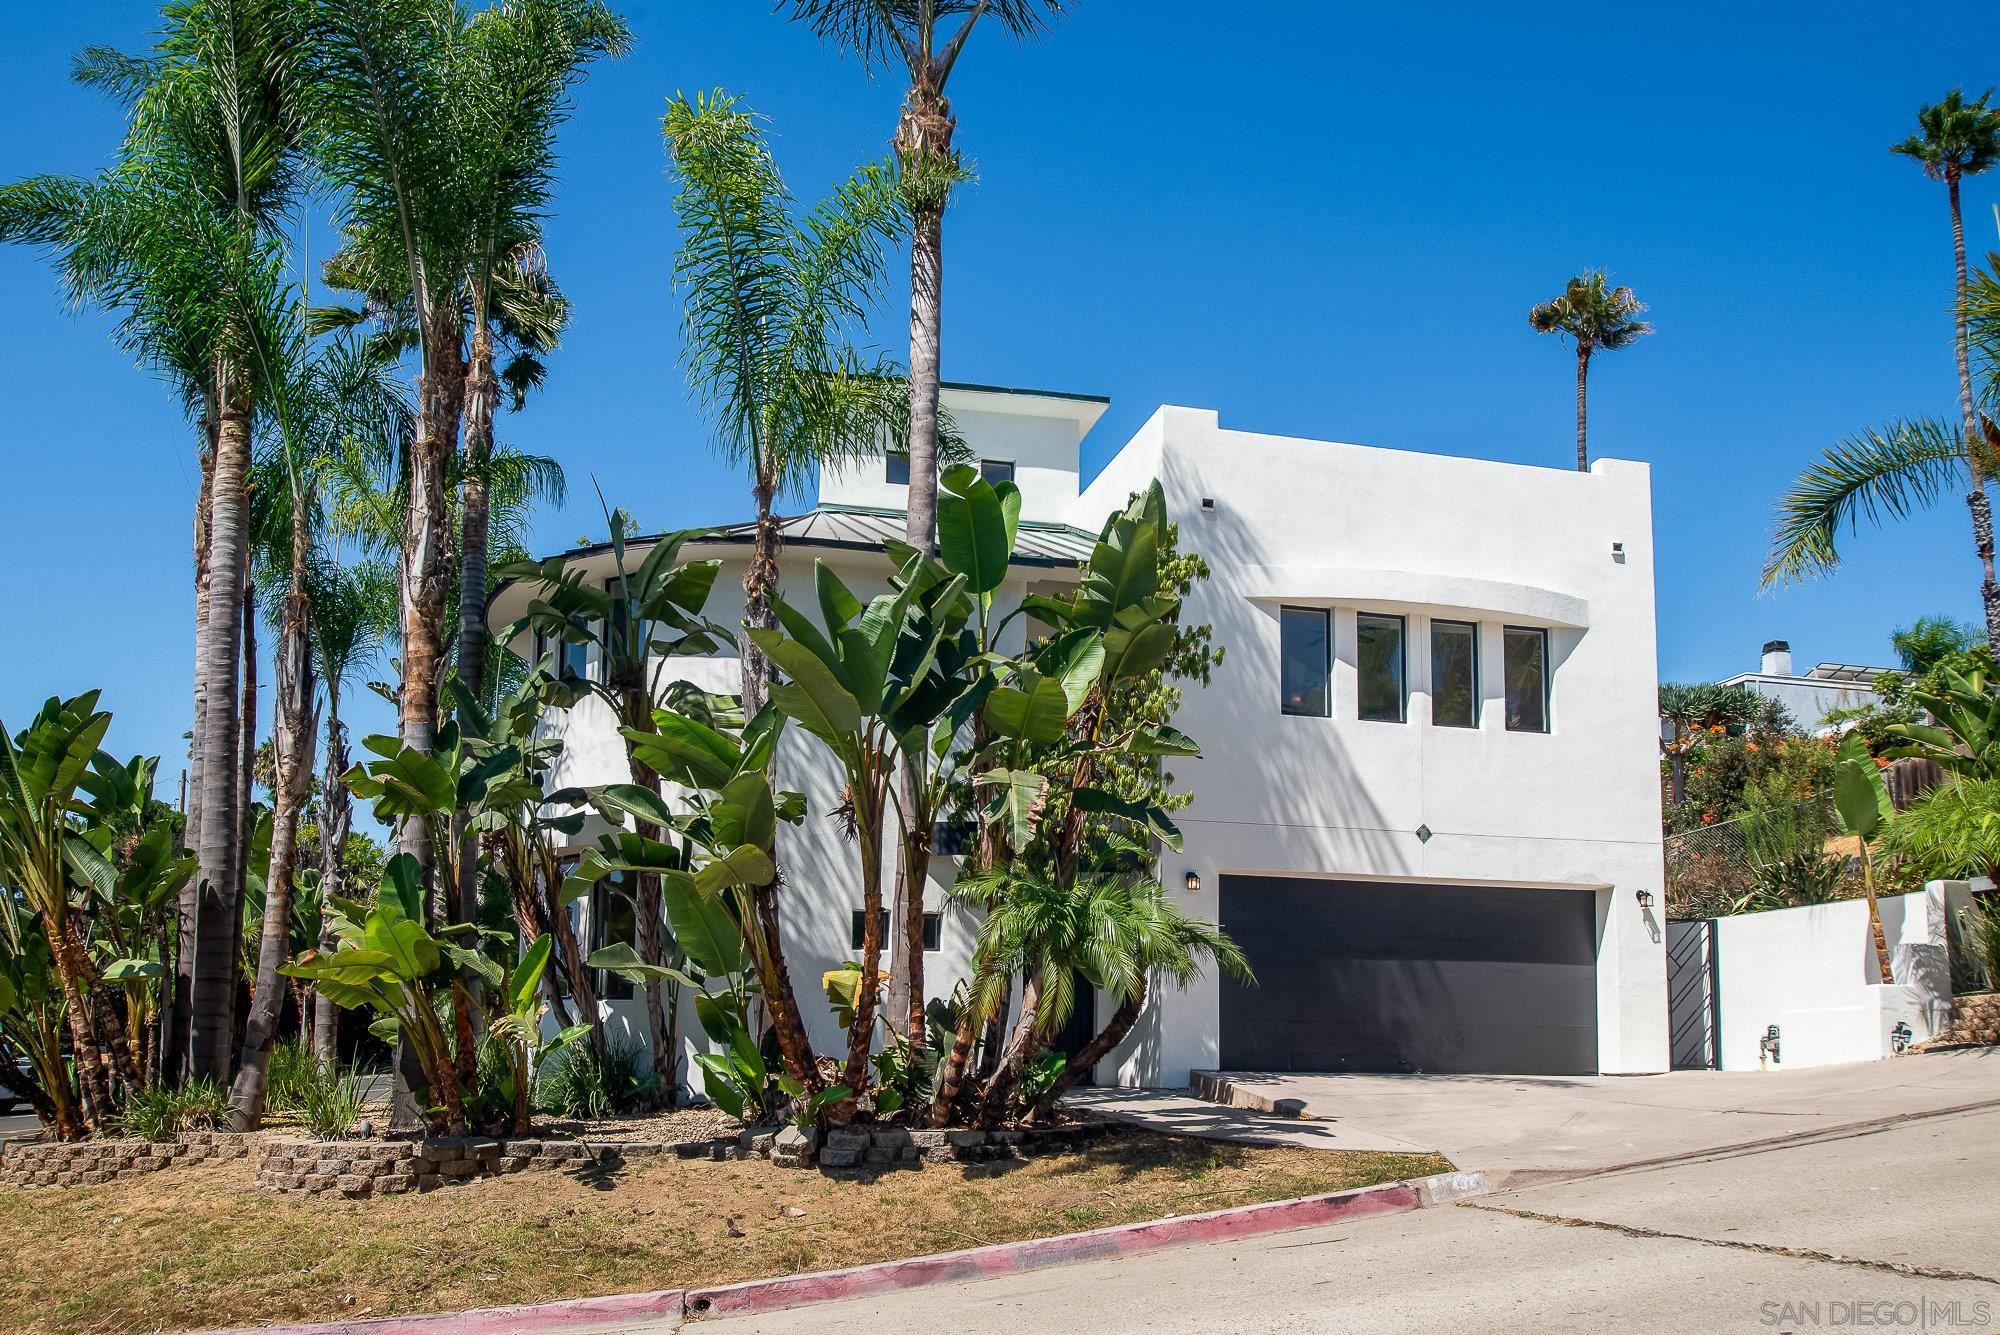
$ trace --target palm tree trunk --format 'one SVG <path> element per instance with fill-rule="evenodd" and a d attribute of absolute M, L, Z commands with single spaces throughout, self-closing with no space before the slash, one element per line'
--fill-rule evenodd
<path fill-rule="evenodd" d="M 767 463 L 761 464 L 753 488 L 756 507 L 756 524 L 752 555 L 744 580 L 746 600 L 745 621 L 749 628 L 773 628 L 778 625 L 771 601 L 780 579 L 778 563 L 781 533 L 773 511 L 776 484 Z M 741 647 L 741 671 L 744 718 L 754 716 L 768 701 L 772 664 L 761 649 L 745 635 Z"/>
<path fill-rule="evenodd" d="M 898 949 L 893 951 L 890 965 L 892 984 L 889 1006 L 892 1021 L 902 1019 L 905 1039 L 913 1052 L 922 1051 L 929 1042 L 925 1016 L 924 945 L 925 897 L 931 854 L 932 828 L 916 797 L 919 780 L 916 764 L 905 761 L 899 779 L 904 812 L 913 813 L 911 826 L 903 831 L 902 857 L 898 872 L 896 906 L 901 915 L 898 925 Z"/>
<path fill-rule="evenodd" d="M 666 1021 L 665 988 L 674 985 L 649 974 L 640 984 L 653 1069 L 670 1102 L 675 1096 L 679 1053 L 671 1049 Z M 662 889 L 657 875 L 641 874 L 634 885 L 636 945 L 643 964 L 658 966 L 665 964 Z M 627 753 L 634 783 L 657 795 L 660 788 L 658 775 Z M 628 726 L 642 726 L 630 721 L 634 716 L 642 716 L 650 727 L 652 706 L 640 696 L 627 700 Z M 658 841 L 663 833 L 659 826 L 637 821 L 635 830 L 642 839 Z"/>
<path fill-rule="evenodd" d="M 1577 446 L 1577 471 L 1588 471 L 1586 382 L 1590 353 L 1588 347 L 1579 342 L 1578 353 L 1576 402 Z"/>
<path fill-rule="evenodd" d="M 906 519 L 906 540 L 921 551 L 935 554 L 938 413 L 941 373 L 942 276 L 942 223 L 954 161 L 951 146 L 956 122 L 937 82 L 941 74 L 927 57 L 914 73 L 896 133 L 895 148 L 905 174 L 912 221 L 908 447 L 910 466 Z"/>
<path fill-rule="evenodd" d="M 201 677 L 205 685 L 195 751 L 202 778 L 199 787 L 198 906 L 191 950 L 184 965 L 190 972 L 189 1033 L 186 1067 L 189 1074 L 221 1080 L 227 1076 L 233 1025 L 232 985 L 238 933 L 229 918 L 240 853 L 236 819 L 240 757 L 239 704 L 235 687 L 241 671 L 242 613 L 249 542 L 248 487 L 250 404 L 232 368 L 218 369 L 218 418 L 210 502 L 207 573 L 207 621 L 202 628 Z"/>
<path fill-rule="evenodd" d="M 1860 842 L 1864 874 L 1864 889 L 1867 897 L 1870 927 L 1876 952 L 1881 984 L 1892 985 L 1894 980 L 1891 958 L 1887 946 L 1872 875 L 1872 859 L 1866 840 Z"/>
<path fill-rule="evenodd" d="M 1142 977 L 1130 995 L 1122 1002 L 1101 1031 L 1073 1055 L 1050 1087 L 1037 1101 L 1031 1114 L 1034 1121 L 1044 1123 L 1052 1119 L 1061 1096 L 1087 1075 L 1129 1035 L 1144 1007 L 1148 990 L 1147 981 Z"/>
<path fill-rule="evenodd" d="M 474 331 L 464 393 L 464 465 L 460 499 L 459 590 L 456 652 L 459 679 L 478 697 L 484 698 L 487 629 L 485 619 L 488 578 L 490 501 L 486 465 L 491 456 L 497 393 L 490 329 L 482 319 Z M 478 916 L 479 869 L 474 839 L 467 834 L 464 813 L 453 813 L 451 830 L 458 853 L 455 922 L 475 922 Z M 466 974 L 465 982 L 475 1016 L 483 1014 L 479 1001 L 482 985 L 477 975 Z"/>
<path fill-rule="evenodd" d="M 882 935 L 881 837 L 884 813 L 883 778 L 866 773 L 857 776 L 853 796 L 863 895 L 864 928 L 856 1002 L 848 1035 L 848 1051 L 843 1073 L 843 1083 L 856 1092 L 865 1087 L 880 990 Z M 836 1112 L 837 1120 L 851 1115 L 853 1100 L 844 1100 Z"/>
<path fill-rule="evenodd" d="M 236 1053 L 234 1044 L 237 1012 L 245 986 L 242 940 L 243 911 L 246 900 L 247 878 L 256 828 L 254 809 L 255 768 L 258 743 L 258 650 L 257 623 L 258 599 L 253 575 L 247 574 L 244 588 L 242 692 L 237 802 L 235 808 L 239 852 L 229 916 L 239 948 L 232 954 L 232 974 L 229 996 L 232 1071 Z"/>
<path fill-rule="evenodd" d="M 969 1003 L 964 1009 L 954 1036 L 954 1041 L 942 1067 L 935 1098 L 929 1111 L 928 1120 L 931 1126 L 944 1126 L 949 1124 L 964 1085 L 964 1079 L 981 1022 L 974 1008 Z"/>
<path fill-rule="evenodd" d="M 210 518 L 217 420 L 212 391 L 203 415 L 203 446 L 200 456 L 201 479 L 194 522 L 195 648 L 193 723 L 185 783 L 187 797 L 182 845 L 186 851 L 199 852 L 203 788 L 202 745 L 208 682 L 203 650 L 209 613 L 208 578 Z M 194 986 L 192 969 L 198 954 L 196 938 L 200 912 L 202 876 L 196 875 L 181 888 L 177 902 L 174 971 L 163 1002 L 163 1042 L 157 1077 L 164 1081 L 182 1076 L 188 1048 Z"/>
<path fill-rule="evenodd" d="M 1971 485 L 1967 500 L 1972 515 L 1976 550 L 1982 571 L 1981 599 L 1990 648 L 2000 656 L 2000 583 L 1996 582 L 1992 521 L 1982 462 L 1984 443 L 1973 397 L 1969 364 L 1967 316 L 1965 309 L 1967 270 L 1962 219 L 1959 175 L 1952 171 L 1946 176 L 1952 224 L 1955 272 L 1954 317 L 1956 366 L 1959 380 L 1959 395 Z"/>
<path fill-rule="evenodd" d="M 270 1055 L 287 993 L 278 971 L 288 958 L 298 829 L 313 766 L 312 748 L 316 732 L 307 619 L 306 569 L 310 558 L 310 535 L 304 498 L 293 497 L 290 585 L 284 601 L 282 627 L 274 670 L 274 755 L 272 836 L 253 1002 L 246 1028 L 242 1057 L 230 1098 L 232 1129 L 252 1131 L 261 1125 Z"/>
<path fill-rule="evenodd" d="M 336 949 L 339 941 L 332 927 L 331 898 L 346 896 L 343 852 L 351 823 L 351 796 L 340 779 L 348 767 L 345 729 L 340 717 L 339 682 L 330 678 L 327 682 L 326 761 L 319 811 L 321 872 L 322 925 L 318 946 L 323 953 Z M 312 1036 L 314 1055 L 322 1070 L 331 1071 L 338 1060 L 338 1007 L 316 987 L 313 997 Z"/>
<path fill-rule="evenodd" d="M 1039 971 L 1031 971 L 1024 986 L 1020 1013 L 999 1064 L 988 1082 L 981 1099 L 978 1122 L 981 1129 L 992 1130 L 1004 1120 L 1013 1093 L 1034 1053 L 1034 1039 L 1039 1020 L 1041 987 Z"/>

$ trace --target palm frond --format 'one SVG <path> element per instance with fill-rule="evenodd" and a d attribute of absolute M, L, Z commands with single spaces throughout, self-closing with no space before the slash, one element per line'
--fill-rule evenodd
<path fill-rule="evenodd" d="M 1901 519 L 1968 481 L 1966 445 L 1957 427 L 1937 419 L 1910 419 L 1848 438 L 1826 451 L 1820 460 L 1804 471 L 1779 499 L 1771 548 L 1762 576 L 1761 586 L 1792 582 L 1832 570 L 1839 562 L 1836 540 L 1841 530 Z"/>

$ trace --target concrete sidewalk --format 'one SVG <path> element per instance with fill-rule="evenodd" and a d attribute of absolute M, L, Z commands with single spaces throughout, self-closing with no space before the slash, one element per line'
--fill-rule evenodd
<path fill-rule="evenodd" d="M 1513 1076 L 1228 1074 L 1235 1089 L 1266 1099 L 1301 1099 L 1311 1120 L 1292 1124 L 1300 1136 L 1267 1142 L 1321 1147 L 1433 1151 L 1445 1155 L 1459 1169 L 1515 1179 L 1580 1173 L 1677 1158 L 1817 1132 L 2000 1103 L 2000 1052 L 1978 1048 L 1922 1053 L 1878 1062 L 1771 1072 L 1676 1072 L 1659 1076 Z M 1183 1106 L 1188 1096 L 1171 1097 L 1150 1119 L 1139 1101 L 1126 1102 L 1131 1121 L 1222 1139 L 1235 1117 L 1219 1116 L 1207 1133 L 1200 1129 L 1201 1117 Z M 1217 1114 L 1235 1114 L 1244 1129 L 1259 1136 L 1279 1136 L 1286 1119 L 1217 1108 Z M 1120 1105 L 1108 1098 L 1100 1112 Z"/>

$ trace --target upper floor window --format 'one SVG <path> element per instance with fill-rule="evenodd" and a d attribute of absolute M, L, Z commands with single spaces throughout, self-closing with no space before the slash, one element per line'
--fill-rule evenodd
<path fill-rule="evenodd" d="M 892 485 L 908 485 L 910 480 L 910 457 L 907 451 L 892 449 L 886 452 L 885 483 Z"/>
<path fill-rule="evenodd" d="M 1541 628 L 1504 627 L 1504 657 L 1506 728 L 1513 731 L 1549 732 L 1549 700 L 1546 631 Z"/>
<path fill-rule="evenodd" d="M 1280 612 L 1281 646 L 1281 701 L 1284 714 L 1325 717 L 1330 715 L 1331 640 L 1329 611 L 1323 608 L 1281 607 Z"/>
<path fill-rule="evenodd" d="M 979 466 L 982 478 L 990 484 L 1015 480 L 1015 463 L 1010 460 L 982 459 Z"/>
<path fill-rule="evenodd" d="M 1357 616 L 1357 673 L 1358 715 L 1361 720 L 1403 722 L 1405 717 L 1404 619 L 1400 616 L 1362 613 Z"/>
<path fill-rule="evenodd" d="M 927 953 L 941 950 L 941 912 L 926 912 L 923 916 L 923 948 Z M 851 948 L 858 951 L 864 946 L 865 917 L 863 910 L 851 910 Z M 888 949 L 891 926 L 887 908 L 879 908 L 877 912 L 879 939 L 884 949 Z"/>
<path fill-rule="evenodd" d="M 1471 623 L 1434 620 L 1430 623 L 1432 723 L 1438 726 L 1470 728 L 1478 727 L 1478 627 Z"/>
<path fill-rule="evenodd" d="M 535 659 L 539 663 L 553 656 L 555 660 L 554 670 L 559 680 L 568 683 L 577 683 L 586 679 L 588 645 L 561 639 L 553 640 L 544 633 L 536 631 Z"/>

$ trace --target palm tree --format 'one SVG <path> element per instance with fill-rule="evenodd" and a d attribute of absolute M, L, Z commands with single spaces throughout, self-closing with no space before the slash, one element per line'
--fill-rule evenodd
<path fill-rule="evenodd" d="M 1929 178 L 1945 183 L 1951 216 L 1955 272 L 1954 304 L 1955 354 L 1958 375 L 1962 436 L 1970 481 L 1968 503 L 1972 511 L 1977 551 L 1982 570 L 1981 596 L 1989 642 L 2000 653 L 2000 584 L 1996 584 L 1990 507 L 1985 489 L 1986 466 L 1981 426 L 1975 409 L 1968 353 L 1967 302 L 1968 286 L 1960 194 L 1961 179 L 1987 171 L 2000 157 L 2000 108 L 1988 108 L 1991 90 L 1968 103 L 1960 89 L 1952 89 L 1942 101 L 1919 108 L 1917 133 L 1892 146 L 1891 151 L 1915 161 Z"/>
<path fill-rule="evenodd" d="M 293 200 L 297 176 L 291 151 L 299 128 L 286 82 L 291 37 L 283 7 L 270 0 L 192 0 L 171 8 L 166 32 L 151 56 L 134 58 L 95 48 L 79 61 L 78 78 L 120 96 L 133 110 L 119 164 L 94 180 L 39 176 L 8 188 L 0 202 L 0 238 L 38 244 L 57 253 L 73 297 L 121 313 L 120 340 L 171 382 L 203 427 L 204 441 L 196 679 L 194 842 L 201 870 L 184 899 L 176 992 L 187 1004 L 174 1029 L 188 1071 L 219 1077 L 228 1072 L 237 927 L 234 894 L 242 861 L 237 810 L 242 742 L 237 687 L 242 672 L 243 608 L 250 552 L 248 502 L 255 347 L 268 338 L 258 328 L 280 310 L 284 249 L 279 231 Z"/>
<path fill-rule="evenodd" d="M 396 587 L 393 567 L 380 559 L 365 559 L 350 565 L 328 560 L 316 564 L 309 587 L 314 661 L 325 695 L 324 723 L 326 752 L 317 818 L 320 840 L 322 902 L 346 894 L 344 852 L 351 823 L 352 796 L 341 779 L 351 765 L 341 707 L 343 687 L 376 659 L 395 629 Z M 338 1010 L 331 999 L 315 988 L 312 1022 L 313 1050 L 323 1069 L 330 1069 L 337 1058 Z M 322 913 L 321 949 L 330 951 L 338 945 L 332 913 Z"/>
<path fill-rule="evenodd" d="M 946 84 L 977 22 L 987 16 L 1018 40 L 1037 34 L 1062 13 L 1060 0 L 787 0 L 790 17 L 806 23 L 821 38 L 855 54 L 868 70 L 901 64 L 910 80 L 893 145 L 901 168 L 901 191 L 912 229 L 910 335 L 907 439 L 910 469 L 905 540 L 920 550 L 935 553 L 936 490 L 939 467 L 939 409 L 943 272 L 942 223 L 951 190 L 965 176 L 953 143 L 957 121 L 946 95 Z"/>
<path fill-rule="evenodd" d="M 1574 341 L 1577 357 L 1576 421 L 1577 425 L 1577 469 L 1588 470 L 1586 389 L 1589 361 L 1596 352 L 1620 349 L 1653 332 L 1653 327 L 1638 318 L 1646 309 L 1629 287 L 1608 288 L 1604 272 L 1592 271 L 1570 278 L 1561 296 L 1532 308 L 1528 319 L 1535 332 L 1566 335 Z"/>

